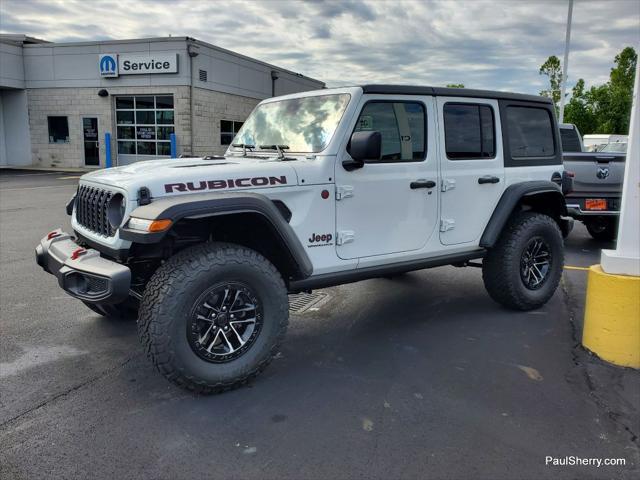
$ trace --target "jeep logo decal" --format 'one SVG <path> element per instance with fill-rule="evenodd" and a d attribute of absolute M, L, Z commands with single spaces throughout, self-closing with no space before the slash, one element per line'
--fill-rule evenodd
<path fill-rule="evenodd" d="M 328 246 L 332 244 L 333 235 L 329 233 L 325 234 L 320 234 L 312 233 L 308 240 L 309 244 L 308 247 Z"/>
<path fill-rule="evenodd" d="M 204 180 L 196 182 L 176 183 L 164 184 L 165 193 L 194 191 L 213 190 L 241 187 L 256 187 L 272 185 L 284 185 L 288 183 L 285 175 L 277 177 L 273 176 L 265 177 L 256 177 L 221 180 Z"/>

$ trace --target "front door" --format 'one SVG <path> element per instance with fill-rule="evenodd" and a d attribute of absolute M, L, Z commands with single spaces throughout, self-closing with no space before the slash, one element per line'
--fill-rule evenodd
<path fill-rule="evenodd" d="M 98 123 L 98 119 L 95 117 L 85 117 L 82 119 L 83 123 L 83 132 L 84 152 L 85 166 L 100 166 L 99 155 L 99 144 Z"/>
<path fill-rule="evenodd" d="M 396 99 L 369 97 L 361 100 L 360 111 L 352 131 L 380 131 L 382 139 L 382 159 L 368 162 L 361 168 L 347 172 L 341 165 L 342 160 L 350 158 L 347 152 L 343 151 L 336 166 L 336 246 L 338 257 L 345 259 L 359 258 L 417 250 L 424 246 L 434 230 L 437 222 L 437 160 L 432 123 L 434 106 L 432 98 L 405 97 Z"/>
<path fill-rule="evenodd" d="M 454 245 L 478 241 L 505 188 L 503 153 L 500 131 L 501 127 L 498 104 L 497 100 L 484 100 L 455 97 L 438 97 L 437 101 L 440 136 L 440 160 L 442 181 L 441 196 L 440 239 L 443 245 Z"/>

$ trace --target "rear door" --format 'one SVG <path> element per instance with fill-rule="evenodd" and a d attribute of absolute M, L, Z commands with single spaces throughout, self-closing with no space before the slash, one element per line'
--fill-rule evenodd
<path fill-rule="evenodd" d="M 497 100 L 492 100 L 450 97 L 437 97 L 440 148 L 439 157 L 442 179 L 441 187 L 440 230 L 440 240 L 443 245 L 452 245 L 478 241 L 505 188 L 503 152 L 501 137 L 501 125 Z"/>

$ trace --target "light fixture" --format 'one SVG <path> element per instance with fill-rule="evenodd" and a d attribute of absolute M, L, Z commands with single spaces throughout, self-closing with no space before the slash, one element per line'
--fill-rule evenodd
<path fill-rule="evenodd" d="M 98 91 L 98 96 L 102 97 L 106 97 L 110 94 L 109 93 L 106 89 L 102 89 Z"/>

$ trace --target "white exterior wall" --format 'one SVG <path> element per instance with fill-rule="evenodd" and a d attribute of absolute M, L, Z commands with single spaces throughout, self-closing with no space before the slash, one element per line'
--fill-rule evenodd
<path fill-rule="evenodd" d="M 3 144 L 0 155 L 5 155 L 0 165 L 26 166 L 31 165 L 29 120 L 27 110 L 27 93 L 23 90 L 8 90 L 0 90 L 0 94 L 2 106 L 0 110 L 0 114 L 3 118 L 0 124 L 0 139 Z"/>
<path fill-rule="evenodd" d="M 0 42 L 0 88 L 15 88 L 22 89 L 25 85 L 24 81 L 23 52 L 23 46 L 10 43 Z"/>
<path fill-rule="evenodd" d="M 262 100 L 272 96 L 272 82 L 271 71 L 277 72 L 278 78 L 275 82 L 275 96 L 325 88 L 324 83 L 238 54 L 196 40 L 194 47 L 198 54 L 193 60 L 193 85 L 197 87 Z M 199 70 L 207 71 L 207 82 L 199 81 Z"/>

